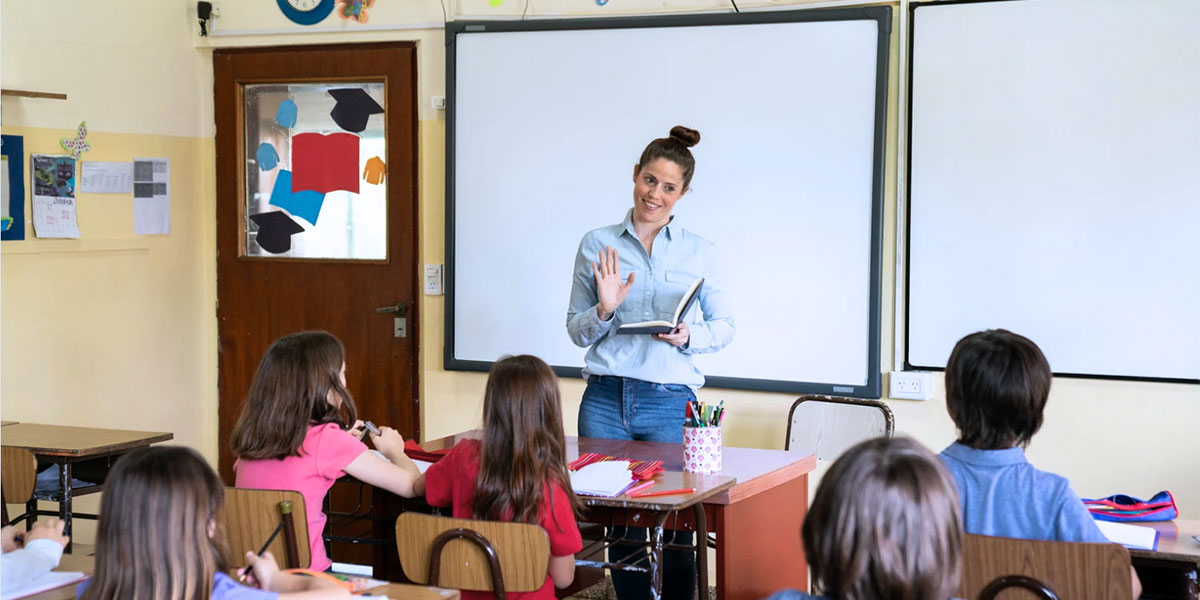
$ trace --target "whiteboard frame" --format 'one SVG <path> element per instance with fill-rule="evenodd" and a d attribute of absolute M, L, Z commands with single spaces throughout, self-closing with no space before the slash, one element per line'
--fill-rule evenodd
<path fill-rule="evenodd" d="M 870 269 L 866 372 L 865 385 L 714 376 L 706 377 L 705 387 L 803 394 L 823 394 L 875 399 L 882 396 L 880 363 L 884 173 L 888 81 L 892 9 L 889 5 L 857 8 L 776 10 L 749 13 L 646 17 L 560 19 L 526 21 L 455 21 L 446 25 L 446 106 L 445 241 L 445 302 L 443 367 L 449 371 L 489 371 L 494 362 L 460 359 L 455 357 L 455 170 L 456 42 L 458 36 L 494 32 L 514 32 L 682 27 L 866 20 L 876 21 L 878 26 L 871 193 Z M 582 369 L 572 366 L 551 365 L 557 376 L 579 378 Z"/>
<path fill-rule="evenodd" d="M 909 4 L 907 17 L 907 58 L 905 62 L 907 89 L 905 96 L 905 189 L 903 204 L 905 216 L 903 242 L 904 267 L 903 272 L 903 370 L 908 371 L 944 371 L 946 366 L 914 365 L 909 360 L 909 353 L 911 330 L 909 325 L 910 315 L 911 238 L 912 168 L 912 135 L 913 85 L 915 57 L 916 18 L 917 8 L 953 5 L 1010 2 L 1022 2 L 1027 0 L 925 0 Z M 1200 379 L 1061 372 L 1054 371 L 1051 375 L 1058 377 L 1102 380 L 1135 381 L 1169 383 L 1200 384 Z M 902 301 L 899 293 L 896 302 Z"/>

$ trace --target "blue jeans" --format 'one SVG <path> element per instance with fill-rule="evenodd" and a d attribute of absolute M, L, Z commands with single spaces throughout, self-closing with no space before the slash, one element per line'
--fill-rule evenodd
<path fill-rule="evenodd" d="M 591 375 L 582 399 L 578 420 L 579 435 L 583 437 L 662 442 L 681 444 L 687 402 L 696 398 L 694 392 L 685 385 L 653 383 L 629 378 Z M 694 552 L 669 550 L 664 553 L 663 576 L 663 599 L 692 600 L 695 592 L 696 572 Z M 614 571 L 612 575 L 615 589 L 620 600 L 637 600 L 649 597 L 650 583 L 648 574 Z M 615 562 L 636 553 L 646 555 L 645 551 L 631 545 L 617 544 L 609 549 L 609 560 Z M 667 532 L 666 540 L 690 545 L 694 538 L 692 532 Z M 646 540 L 648 534 L 646 528 L 629 528 L 624 537 L 633 540 Z"/>

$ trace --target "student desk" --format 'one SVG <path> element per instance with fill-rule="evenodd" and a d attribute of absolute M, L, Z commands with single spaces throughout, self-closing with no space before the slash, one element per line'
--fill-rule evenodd
<path fill-rule="evenodd" d="M 456 600 L 461 597 L 458 591 L 438 588 L 405 584 L 390 583 L 366 591 L 373 595 L 384 595 L 394 600 Z M 80 571 L 90 575 L 94 573 L 94 556 L 64 554 L 59 566 L 55 571 Z M 30 600 L 74 600 L 77 584 L 73 584 L 58 588 L 27 597 Z"/>
<path fill-rule="evenodd" d="M 716 593 L 719 600 L 758 600 L 784 588 L 807 590 L 807 569 L 800 532 L 808 504 L 808 475 L 816 466 L 815 456 L 783 451 L 724 447 L 723 470 L 719 478 L 682 474 L 682 447 L 678 444 L 567 437 L 567 460 L 572 460 L 582 453 L 591 452 L 643 460 L 663 460 L 665 472 L 655 477 L 658 482 L 653 489 L 675 489 L 694 486 L 687 481 L 703 482 L 716 490 L 704 496 L 699 506 L 704 517 L 703 530 L 716 532 Z M 642 515 L 630 499 L 581 497 L 588 507 L 588 522 L 605 522 L 617 508 L 634 509 L 627 518 L 640 524 L 654 523 L 647 515 L 664 507 L 656 503 L 643 503 L 647 514 Z M 461 439 L 478 437 L 479 432 L 473 431 L 423 443 L 423 448 L 428 451 L 450 448 Z M 669 522 L 665 526 L 693 531 L 698 530 L 693 511 Z M 673 501 L 682 497 L 641 498 L 635 501 Z"/>
<path fill-rule="evenodd" d="M 1140 523 L 1134 524 L 1158 530 L 1158 542 L 1156 551 L 1130 549 L 1131 562 L 1137 571 L 1147 596 L 1193 600 L 1200 600 L 1200 543 L 1191 536 L 1200 535 L 1200 521 L 1178 520 L 1168 522 Z"/>
<path fill-rule="evenodd" d="M 72 465 L 86 461 L 96 461 L 109 467 L 121 454 L 156 443 L 172 439 L 174 434 L 163 432 L 151 432 L 51 425 L 31 423 L 17 423 L 3 427 L 2 442 L 3 446 L 27 448 L 40 460 L 57 464 L 59 471 L 59 484 L 56 498 L 59 503 L 58 515 L 65 523 L 64 532 L 71 535 L 72 497 L 103 491 L 103 482 L 77 489 L 72 488 Z M 37 498 L 27 503 L 27 513 L 33 515 L 47 514 L 52 515 L 57 513 L 37 510 Z M 95 515 L 78 515 L 93 519 Z"/>

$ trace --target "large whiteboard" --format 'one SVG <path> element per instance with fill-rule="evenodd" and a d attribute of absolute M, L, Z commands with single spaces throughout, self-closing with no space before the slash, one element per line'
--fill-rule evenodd
<path fill-rule="evenodd" d="M 586 231 L 621 221 L 632 204 L 632 170 L 645 144 L 680 123 L 701 131 L 693 190 L 674 207 L 681 224 L 719 247 L 722 274 L 735 304 L 736 335 L 730 347 L 697 360 L 710 385 L 878 397 L 879 279 L 884 97 L 890 8 L 656 19 L 454 24 L 448 31 L 447 326 L 445 365 L 451 369 L 485 369 L 504 353 L 531 353 L 577 377 L 586 351 L 570 342 L 565 326 L 575 252 Z"/>
<path fill-rule="evenodd" d="M 914 367 L 943 367 L 957 338 L 985 328 L 1003 327 L 1026 335 L 1040 345 L 1056 373 L 1114 377 L 1200 380 L 1200 236 L 1200 35 L 1200 3 L 1193 0 L 1012 0 L 995 2 L 919 6 L 913 12 L 907 362 Z"/>

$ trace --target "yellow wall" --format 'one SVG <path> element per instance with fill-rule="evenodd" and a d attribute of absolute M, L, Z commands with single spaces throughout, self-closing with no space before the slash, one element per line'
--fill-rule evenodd
<path fill-rule="evenodd" d="M 80 242 L 35 240 L 0 244 L 0 411 L 5 419 L 167 430 L 213 459 L 216 454 L 215 222 L 211 47 L 333 43 L 391 40 L 416 41 L 418 58 L 421 263 L 444 263 L 444 118 L 428 104 L 431 96 L 445 94 L 445 56 L 437 2 L 378 3 L 367 29 L 332 18 L 306 33 L 285 22 L 270 2 L 223 2 L 213 38 L 199 39 L 189 17 L 192 1 L 131 0 L 122 4 L 122 19 L 112 18 L 107 4 L 70 0 L 0 4 L 0 81 L 5 87 L 69 93 L 69 101 L 3 99 L 3 132 L 26 135 L 26 151 L 56 152 L 57 140 L 86 118 L 95 148 L 85 160 L 127 160 L 133 156 L 165 156 L 172 160 L 172 232 L 170 236 L 132 237 L 131 200 L 121 195 L 80 197 Z M 1184 515 L 1200 519 L 1200 386 L 1073 379 L 1056 379 L 1043 428 L 1028 451 L 1036 465 L 1068 475 L 1082 496 L 1125 492 L 1147 496 L 1165 487 L 1174 491 Z M 435 437 L 476 425 L 485 375 L 441 370 L 444 297 L 422 297 L 421 391 L 424 438 Z M 790 395 L 704 389 L 701 397 L 730 406 L 726 436 L 730 445 L 782 448 Z M 539 0 L 530 6 L 530 15 L 650 13 L 718 9 L 725 3 L 705 0 L 613 0 L 603 9 L 583 0 Z M 938 379 L 934 401 L 890 401 L 899 429 L 938 450 L 954 438 Z M 895 169 L 887 173 L 882 365 L 892 365 L 894 269 Z M 524 2 L 508 0 L 495 9 L 482 0 L 445 0 L 451 16 L 520 15 Z M 898 43 L 893 43 L 888 167 L 896 163 Z M 573 434 L 582 383 L 564 379 L 566 429 Z M 64 46 L 46 35 L 45 19 L 54 14 L 55 30 L 72 34 L 75 41 Z"/>

